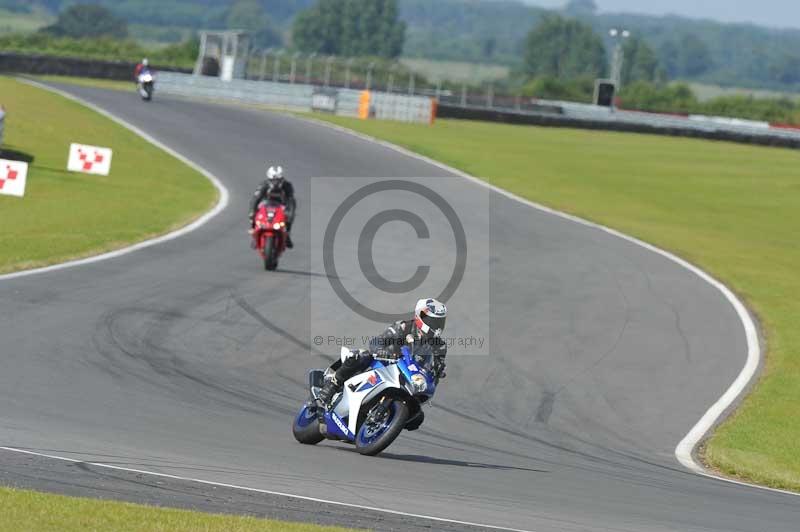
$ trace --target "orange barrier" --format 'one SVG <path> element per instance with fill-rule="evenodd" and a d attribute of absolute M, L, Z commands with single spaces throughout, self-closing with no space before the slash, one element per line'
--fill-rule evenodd
<path fill-rule="evenodd" d="M 370 112 L 371 94 L 369 90 L 366 90 L 361 92 L 358 109 L 358 117 L 363 120 L 366 120 L 370 118 Z"/>

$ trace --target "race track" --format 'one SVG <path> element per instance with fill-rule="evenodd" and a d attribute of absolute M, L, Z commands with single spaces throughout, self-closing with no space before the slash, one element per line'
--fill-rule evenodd
<path fill-rule="evenodd" d="M 491 355 L 449 357 L 448 375 L 421 431 L 403 434 L 380 458 L 362 458 L 344 444 L 298 445 L 291 436 L 290 420 L 305 397 L 305 370 L 325 364 L 321 353 L 336 355 L 337 349 L 309 345 L 317 328 L 373 335 L 344 321 L 339 300 L 320 301 L 315 287 L 328 281 L 311 256 L 311 244 L 320 240 L 307 197 L 338 193 L 313 177 L 423 177 L 458 210 L 479 201 L 488 190 L 466 180 L 445 179 L 446 171 L 353 136 L 288 116 L 256 110 L 160 98 L 146 106 L 130 93 L 63 87 L 134 124 L 219 177 L 231 193 L 231 205 L 205 226 L 183 237 L 112 260 L 0 282 L 0 445 L 85 461 L 454 520 L 540 532 L 589 530 L 662 531 L 796 531 L 800 522 L 800 499 L 693 475 L 675 461 L 674 447 L 735 378 L 747 357 L 744 333 L 735 311 L 715 288 L 666 258 L 604 232 L 539 211 L 492 192 L 487 213 L 491 229 L 490 315 L 471 314 L 483 292 L 462 290 L 452 307 L 447 332 L 462 334 L 491 320 Z M 409 518 L 121 472 L 0 451 L 0 481 L 6 484 L 207 509 L 394 530 L 462 529 L 465 525 Z M 265 273 L 248 245 L 244 225 L 247 203 L 268 159 L 284 162 L 297 188 L 301 206 L 295 231 L 296 248 L 284 256 L 279 273 Z M 415 239 L 407 225 L 385 227 L 386 239 Z M 343 278 L 354 279 L 360 271 L 338 271 Z M 330 187 L 348 186 L 346 180 L 330 180 Z M 320 323 L 319 309 L 325 309 L 329 320 Z"/>

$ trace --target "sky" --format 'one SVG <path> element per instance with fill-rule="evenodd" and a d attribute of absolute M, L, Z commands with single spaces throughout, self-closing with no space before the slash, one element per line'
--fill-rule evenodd
<path fill-rule="evenodd" d="M 602 12 L 627 12 L 658 15 L 671 13 L 694 18 L 709 18 L 725 22 L 745 22 L 774 27 L 785 27 L 800 28 L 800 0 L 594 0 Z M 522 0 L 527 3 L 544 7 L 562 7 L 567 0 Z"/>

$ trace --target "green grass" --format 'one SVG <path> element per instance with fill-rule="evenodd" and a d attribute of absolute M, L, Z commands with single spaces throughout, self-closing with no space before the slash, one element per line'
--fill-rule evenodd
<path fill-rule="evenodd" d="M 36 76 L 29 76 L 40 81 L 60 83 L 82 86 L 124 91 L 135 93 L 136 87 L 132 77 L 130 81 L 89 78 L 70 76 L 48 75 L 40 75 Z"/>
<path fill-rule="evenodd" d="M 776 487 L 800 490 L 800 426 L 797 415 L 800 403 L 800 161 L 799 151 L 667 137 L 443 120 L 431 126 L 319 116 L 321 118 L 400 145 L 460 169 L 531 200 L 610 226 L 672 251 L 712 273 L 741 295 L 759 317 L 768 345 L 767 363 L 760 383 L 738 411 L 720 427 L 706 446 L 705 457 L 711 466 L 731 475 Z"/>
<path fill-rule="evenodd" d="M 115 249 L 164 233 L 187 224 L 209 209 L 217 200 L 217 192 L 210 182 L 194 170 L 104 117 L 72 101 L 8 78 L 0 78 L 0 98 L 7 111 L 3 150 L 23 153 L 35 157 L 30 167 L 25 198 L 0 195 L 0 273 L 46 265 Z M 111 173 L 108 177 L 66 172 L 66 165 L 70 141 L 114 148 Z"/>
<path fill-rule="evenodd" d="M 312 532 L 345 532 L 346 529 L 304 524 L 298 524 L 247 517 L 209 514 L 125 503 L 61 496 L 14 489 L 0 488 L 0 532 L 25 530 L 41 532 L 113 531 L 118 532 Z"/>
<path fill-rule="evenodd" d="M 401 62 L 409 68 L 431 80 L 439 78 L 453 82 L 464 82 L 474 84 L 489 81 L 501 80 L 507 78 L 510 72 L 510 68 L 502 65 L 424 59 L 420 58 L 401 58 Z"/>

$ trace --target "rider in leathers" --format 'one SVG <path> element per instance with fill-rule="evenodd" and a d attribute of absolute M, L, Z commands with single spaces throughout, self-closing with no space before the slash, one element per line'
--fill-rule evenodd
<path fill-rule="evenodd" d="M 343 363 L 340 359 L 330 367 L 336 371 L 333 377 L 326 382 L 319 395 L 320 401 L 327 405 L 337 392 L 341 390 L 344 382 L 354 376 L 367 370 L 376 358 L 395 359 L 402 357 L 401 347 L 409 346 L 414 354 L 427 354 L 428 350 L 434 355 L 434 370 L 437 381 L 446 377 L 445 368 L 445 360 L 447 348 L 445 340 L 440 337 L 444 328 L 447 310 L 444 304 L 434 299 L 420 299 L 415 308 L 414 319 L 396 322 L 388 327 L 382 334 L 371 339 L 368 350 L 355 350 Z M 424 418 L 420 417 L 413 428 L 418 428 Z"/>
<path fill-rule="evenodd" d="M 293 185 L 283 177 L 283 168 L 280 166 L 271 166 L 266 173 L 267 179 L 260 184 L 256 191 L 250 204 L 249 219 L 251 231 L 254 227 L 255 214 L 259 204 L 263 201 L 268 200 L 273 200 L 283 205 L 286 210 L 286 222 L 287 240 L 286 244 L 288 248 L 293 248 L 293 243 L 291 237 L 291 230 L 294 219 L 296 208 L 296 203 Z"/>

